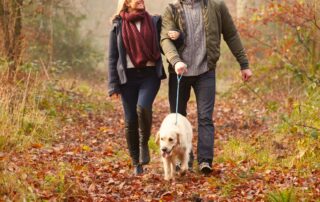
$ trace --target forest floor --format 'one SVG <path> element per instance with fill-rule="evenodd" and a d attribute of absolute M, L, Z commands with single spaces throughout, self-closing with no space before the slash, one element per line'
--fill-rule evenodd
<path fill-rule="evenodd" d="M 23 194 L 27 201 L 287 201 L 297 200 L 302 201 L 317 201 L 320 197 L 320 171 L 294 166 L 290 166 L 290 162 L 285 164 L 286 155 L 295 151 L 290 145 L 290 139 L 276 137 L 272 131 L 272 117 L 263 106 L 258 99 L 251 95 L 249 91 L 240 89 L 235 93 L 230 95 L 218 94 L 216 101 L 214 119 L 216 128 L 213 170 L 212 174 L 205 176 L 198 172 L 196 162 L 194 164 L 193 172 L 189 172 L 184 176 L 173 181 L 168 182 L 163 179 L 163 171 L 159 153 L 159 147 L 154 141 L 154 137 L 164 117 L 168 114 L 169 108 L 167 99 L 163 96 L 158 96 L 154 105 L 152 137 L 149 144 L 152 158 L 151 163 L 145 167 L 145 173 L 140 176 L 133 176 L 124 135 L 124 122 L 121 101 L 104 100 L 110 104 L 108 109 L 95 112 L 84 113 L 76 111 L 71 112 L 67 123 L 62 124 L 55 140 L 50 144 L 35 143 L 28 149 L 22 152 L 13 151 L 0 153 L 0 169 L 5 175 L 2 179 L 6 184 L 0 192 L 0 200 L 13 201 Z M 196 152 L 197 129 L 196 108 L 194 98 L 188 104 L 188 117 L 194 128 L 193 147 Z M 15 186 L 26 187 L 23 193 L 18 193 L 16 188 L 10 187 L 10 183 Z M 291 160 L 296 162 L 298 157 Z"/>

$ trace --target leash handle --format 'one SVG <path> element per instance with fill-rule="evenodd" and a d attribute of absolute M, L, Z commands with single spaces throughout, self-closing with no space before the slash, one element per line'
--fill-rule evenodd
<path fill-rule="evenodd" d="M 175 125 L 177 125 L 178 119 L 178 107 L 179 97 L 180 83 L 181 80 L 183 75 L 182 74 L 180 75 L 177 74 L 177 88 L 176 103 L 176 120 Z"/>

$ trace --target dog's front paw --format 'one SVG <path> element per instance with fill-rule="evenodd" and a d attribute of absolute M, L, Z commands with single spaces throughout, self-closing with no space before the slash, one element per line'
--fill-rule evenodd
<path fill-rule="evenodd" d="M 173 175 L 167 174 L 169 175 L 165 175 L 164 179 L 167 181 L 175 180 L 174 179 L 174 175 Z"/>
<path fill-rule="evenodd" d="M 163 178 L 167 181 L 169 181 L 173 178 L 172 177 L 166 176 Z"/>

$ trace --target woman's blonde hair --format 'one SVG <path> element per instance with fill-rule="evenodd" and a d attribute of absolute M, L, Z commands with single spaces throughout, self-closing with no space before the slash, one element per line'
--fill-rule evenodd
<path fill-rule="evenodd" d="M 127 5 L 126 4 L 131 1 L 129 0 L 118 0 L 118 3 L 116 12 L 112 19 L 113 20 L 117 18 L 122 11 L 127 11 L 128 9 Z"/>

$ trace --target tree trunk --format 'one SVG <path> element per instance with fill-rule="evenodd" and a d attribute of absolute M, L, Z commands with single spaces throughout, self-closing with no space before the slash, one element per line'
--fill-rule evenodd
<path fill-rule="evenodd" d="M 0 41 L 2 41 L 2 53 L 4 57 L 7 61 L 9 65 L 8 66 L 8 80 L 11 81 L 13 80 L 16 72 L 16 70 L 21 61 L 22 43 L 22 10 L 23 0 L 0 0 L 0 25 L 2 34 L 2 38 Z"/>

